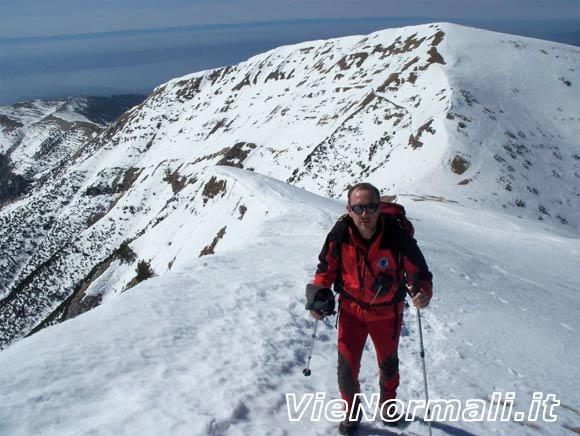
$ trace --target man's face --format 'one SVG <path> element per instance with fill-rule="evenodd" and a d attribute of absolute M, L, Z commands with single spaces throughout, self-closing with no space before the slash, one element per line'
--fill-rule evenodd
<path fill-rule="evenodd" d="M 365 237 L 370 237 L 375 232 L 379 216 L 380 200 L 377 198 L 375 193 L 366 189 L 357 189 L 351 193 L 350 203 L 347 207 L 348 214 L 353 220 L 355 225 L 361 234 Z M 377 207 L 374 213 L 370 213 L 366 207 L 360 214 L 355 213 L 357 206 L 367 206 L 370 205 L 376 205 Z"/>

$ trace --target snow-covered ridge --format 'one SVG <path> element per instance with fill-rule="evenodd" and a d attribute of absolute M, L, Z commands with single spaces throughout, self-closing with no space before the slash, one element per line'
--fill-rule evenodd
<path fill-rule="evenodd" d="M 146 256 L 160 275 L 144 282 L 86 314 L 44 330 L 0 352 L 0 433 L 14 436 L 43 435 L 250 435 L 335 435 L 336 422 L 289 422 L 284 394 L 326 393 L 328 399 L 340 398 L 336 386 L 336 332 L 333 321 L 319 327 L 309 378 L 302 377 L 313 324 L 304 309 L 304 284 L 312 278 L 321 244 L 337 216 L 344 210 L 343 202 L 322 198 L 270 178 L 240 169 L 219 167 L 206 169 L 200 177 L 179 192 L 187 198 L 199 191 L 187 206 L 178 203 L 168 217 L 130 245 Z M 422 311 L 431 398 L 491 401 L 492 391 L 516 392 L 515 410 L 525 412 L 534 392 L 554 393 L 561 402 L 557 422 L 434 423 L 434 435 L 568 435 L 578 424 L 579 391 L 574 375 L 578 359 L 576 309 L 578 303 L 576 263 L 580 241 L 552 234 L 536 221 L 514 220 L 509 215 L 447 203 L 407 198 L 403 201 L 435 278 L 435 297 L 429 309 Z M 399 398 L 404 401 L 424 398 L 415 312 L 407 311 L 400 348 L 401 376 Z M 378 392 L 375 356 L 369 348 L 364 354 L 360 378 L 364 393 Z M 217 245 L 215 255 L 198 257 L 198 251 L 222 225 L 228 228 Z M 365 426 L 365 435 L 384 435 L 386 430 L 380 424 Z M 408 430 L 427 435 L 422 425 L 414 422 Z M 176 255 L 171 271 L 163 272 L 162 267 Z M 237 205 L 248 208 L 240 221 Z M 214 189 L 203 188 L 215 177 Z M 194 227 L 206 226 L 201 233 Z"/>
<path fill-rule="evenodd" d="M 5 326 L 0 342 L 3 346 L 37 328 L 67 317 L 72 304 L 89 296 L 97 303 L 128 288 L 139 261 L 149 261 L 154 273 L 162 275 L 186 259 L 247 243 L 263 222 L 257 213 L 261 206 L 250 206 L 259 192 L 243 191 L 215 172 L 214 165 L 232 166 L 264 174 L 326 196 L 340 197 L 349 185 L 364 179 L 376 183 L 385 193 L 405 194 L 451 202 L 467 207 L 535 220 L 559 233 L 577 235 L 580 167 L 577 145 L 580 121 L 574 109 L 580 98 L 578 49 L 570 46 L 476 30 L 443 23 L 381 31 L 369 35 L 303 43 L 276 49 L 234 66 L 192 74 L 161 85 L 147 100 L 130 110 L 50 171 L 22 200 L 6 205 L 0 212 L 0 249 L 5 255 L 0 261 L 0 320 Z M 124 261 L 117 258 L 124 241 L 135 254 Z M 538 89 L 547 91 L 537 98 Z"/>
<path fill-rule="evenodd" d="M 326 195 L 340 196 L 348 185 L 365 178 L 394 193 L 415 193 L 433 195 L 494 209 L 504 208 L 515 215 L 567 224 L 577 229 L 579 219 L 573 203 L 579 195 L 580 161 L 577 146 L 580 122 L 576 107 L 580 97 L 579 48 L 443 23 L 381 31 L 373 34 L 281 47 L 234 66 L 192 74 L 160 86 L 143 106 L 108 131 L 95 146 L 120 148 L 136 162 L 165 158 L 196 160 L 200 167 L 221 161 L 226 150 L 244 157 L 234 163 Z"/>
<path fill-rule="evenodd" d="M 103 128 L 132 106 L 142 101 L 145 97 L 137 95 L 128 95 L 124 96 L 98 97 L 69 97 L 57 100 L 37 100 L 18 103 L 10 106 L 0 106 L 0 153 L 10 160 L 10 171 L 31 181 L 41 178 L 48 172 L 68 162 L 84 143 L 96 137 Z"/>

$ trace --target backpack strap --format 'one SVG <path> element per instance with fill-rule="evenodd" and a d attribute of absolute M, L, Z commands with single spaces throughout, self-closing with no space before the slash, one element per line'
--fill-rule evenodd
<path fill-rule="evenodd" d="M 401 271 L 404 271 L 403 260 L 403 251 L 401 247 L 397 246 L 398 234 L 403 233 L 413 236 L 414 230 L 412 223 L 406 217 L 406 213 L 404 207 L 398 203 L 381 202 L 380 210 L 383 229 L 383 234 L 380 243 L 382 248 L 387 248 L 392 251 L 396 262 L 396 270 L 397 278 L 401 277 Z M 348 234 L 347 232 L 351 218 L 348 213 L 344 213 L 337 221 L 330 233 L 334 244 L 334 255 L 339 265 L 337 279 L 339 286 L 335 291 L 346 298 L 356 301 L 362 306 L 365 307 L 370 305 L 359 300 L 344 291 L 340 285 L 341 279 L 341 246 Z M 372 306 L 384 306 L 393 305 L 405 300 L 408 291 L 403 273 L 403 279 L 392 300 L 384 303 L 374 304 Z"/>

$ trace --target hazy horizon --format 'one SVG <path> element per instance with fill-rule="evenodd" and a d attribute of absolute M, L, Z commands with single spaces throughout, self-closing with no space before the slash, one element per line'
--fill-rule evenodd
<path fill-rule="evenodd" d="M 416 17 L 335 18 L 297 19 L 216 24 L 181 25 L 170 27 L 156 27 L 135 29 L 119 27 L 103 30 L 87 28 L 87 32 L 40 35 L 3 31 L 0 40 L 0 79 L 1 85 L 0 104 L 5 105 L 36 98 L 55 98 L 72 95 L 106 95 L 136 93 L 147 94 L 155 87 L 173 78 L 194 72 L 238 63 L 252 56 L 279 46 L 314 40 L 369 33 L 387 28 L 446 21 L 496 31 L 572 44 L 580 46 L 580 22 L 576 17 L 541 19 L 454 18 Z M 3 28 L 8 18 L 4 17 L 2 22 Z"/>

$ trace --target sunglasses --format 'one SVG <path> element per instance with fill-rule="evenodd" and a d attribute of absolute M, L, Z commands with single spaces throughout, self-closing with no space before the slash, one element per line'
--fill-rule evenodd
<path fill-rule="evenodd" d="M 372 214 L 376 213 L 379 207 L 379 203 L 369 203 L 371 204 L 363 205 L 358 204 L 352 205 L 350 207 L 351 209 L 355 214 L 360 215 L 366 210 L 368 214 Z"/>

